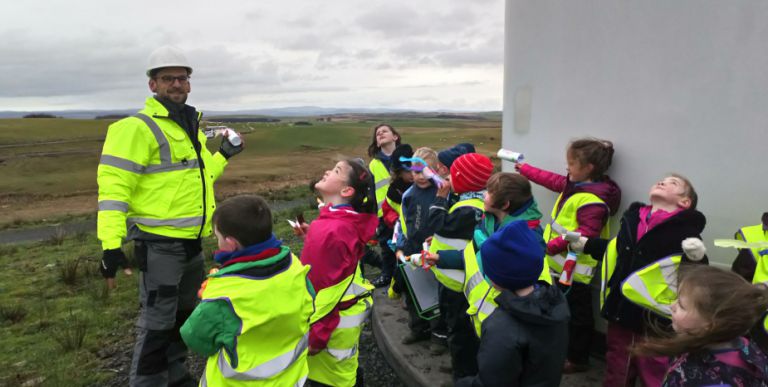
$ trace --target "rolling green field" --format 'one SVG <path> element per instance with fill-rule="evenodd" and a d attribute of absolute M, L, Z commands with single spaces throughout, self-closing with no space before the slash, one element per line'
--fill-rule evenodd
<path fill-rule="evenodd" d="M 500 147 L 500 114 L 477 115 L 472 119 L 416 117 L 411 115 L 399 116 L 348 116 L 337 118 L 330 122 L 318 121 L 310 117 L 285 119 L 278 123 L 237 123 L 227 124 L 242 133 L 246 143 L 245 151 L 234 158 L 217 184 L 217 195 L 225 197 L 244 192 L 257 192 L 268 195 L 278 194 L 286 188 L 305 185 L 310 179 L 318 177 L 339 158 L 356 157 L 368 158 L 365 153 L 372 137 L 371 128 L 380 122 L 389 122 L 402 134 L 404 141 L 416 147 L 427 146 L 440 150 L 461 142 L 473 142 L 481 153 L 492 154 Z M 97 191 L 96 172 L 104 137 L 111 120 L 57 119 L 0 119 L 0 200 L 0 228 L 48 219 L 58 219 L 95 212 Z M 208 148 L 215 152 L 221 140 L 215 139 L 208 142 Z M 310 126 L 293 126 L 296 121 L 310 121 Z"/>
<path fill-rule="evenodd" d="M 89 386 L 120 385 L 127 372 L 134 338 L 134 325 L 138 311 L 138 274 L 127 276 L 118 271 L 116 290 L 107 290 L 98 269 L 101 252 L 100 244 L 92 232 L 68 236 L 52 237 L 44 242 L 19 245 L 0 245 L 0 339 L 5 349 L 0 355 L 0 386 Z M 300 251 L 301 240 L 294 236 L 285 219 L 294 215 L 287 213 L 277 213 L 273 218 L 275 234 L 294 251 Z M 204 238 L 207 264 L 211 264 L 210 254 L 216 246 L 215 238 Z M 317 217 L 317 210 L 307 210 L 315 205 L 308 201 L 308 206 L 302 208 L 308 221 Z M 131 244 L 123 247 L 131 260 Z"/>

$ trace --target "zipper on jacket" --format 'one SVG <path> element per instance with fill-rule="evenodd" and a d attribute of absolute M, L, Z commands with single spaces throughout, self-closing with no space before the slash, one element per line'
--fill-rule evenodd
<path fill-rule="evenodd" d="M 200 239 L 206 223 L 207 205 L 205 176 L 204 173 L 204 164 L 201 157 L 201 150 L 203 145 L 199 143 L 199 138 L 192 138 L 186 130 L 183 131 L 190 139 L 192 145 L 195 150 L 198 162 L 198 169 L 200 173 L 203 200 L 202 207 L 203 209 L 201 226 L 198 232 L 197 239 Z M 153 114 L 153 118 L 165 118 L 175 122 L 169 115 L 165 116 Z M 199 123 L 202 116 L 201 112 L 197 120 L 198 127 L 195 133 L 196 135 L 199 130 Z M 188 159 L 183 159 L 181 164 L 186 165 L 188 164 Z M 198 141 L 199 147 L 195 147 L 194 141 Z M 176 125 L 180 125 L 176 121 Z"/>

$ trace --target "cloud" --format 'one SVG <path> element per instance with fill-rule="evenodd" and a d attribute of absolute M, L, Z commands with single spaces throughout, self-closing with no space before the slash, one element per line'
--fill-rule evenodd
<path fill-rule="evenodd" d="M 21 2 L 0 16 L 0 101 L 6 110 L 18 107 L 105 108 L 135 107 L 149 94 L 144 73 L 148 54 L 159 45 L 174 44 L 185 50 L 194 68 L 192 102 L 224 109 L 252 108 L 241 104 L 271 104 L 347 106 L 366 104 L 404 107 L 430 105 L 452 108 L 457 99 L 448 99 L 450 95 L 467 95 L 462 103 L 469 104 L 473 96 L 498 93 L 503 76 L 503 2 L 496 0 L 450 3 L 438 0 L 422 0 L 418 4 L 401 0 L 362 4 L 351 0 L 318 3 L 301 0 L 267 0 L 239 6 L 195 0 L 161 3 L 139 0 L 130 3 L 105 5 L 93 0 L 82 0 L 79 6 L 89 12 L 75 11 L 69 2 L 50 0 L 42 13 L 38 2 Z"/>

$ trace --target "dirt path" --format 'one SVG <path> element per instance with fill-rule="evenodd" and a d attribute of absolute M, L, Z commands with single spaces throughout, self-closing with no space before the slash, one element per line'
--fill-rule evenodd
<path fill-rule="evenodd" d="M 94 219 L 65 222 L 34 227 L 27 227 L 19 229 L 12 229 L 0 231 L 0 244 L 40 241 L 52 238 L 76 234 L 84 232 L 94 232 L 96 229 L 96 220 Z M 270 207 L 273 212 L 289 210 L 305 205 L 309 202 L 310 198 L 300 198 L 287 201 L 275 201 L 270 203 Z"/>

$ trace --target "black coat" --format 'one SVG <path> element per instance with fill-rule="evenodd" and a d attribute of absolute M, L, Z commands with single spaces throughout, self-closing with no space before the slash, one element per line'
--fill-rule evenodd
<path fill-rule="evenodd" d="M 457 380 L 456 387 L 526 386 L 547 387 L 560 385 L 561 372 L 566 356 L 568 341 L 568 321 L 570 317 L 567 302 L 557 286 L 542 284 L 526 297 L 520 297 L 509 291 L 505 290 L 495 299 L 500 306 L 482 323 L 482 336 L 477 358 L 479 372 L 477 376 Z"/>
<path fill-rule="evenodd" d="M 702 213 L 693 209 L 684 210 L 652 228 L 638 241 L 636 240 L 638 227 L 640 221 L 639 210 L 646 205 L 635 201 L 622 216 L 616 243 L 617 255 L 616 266 L 612 276 L 608 281 L 607 286 L 610 290 L 601 310 L 601 315 L 609 321 L 618 323 L 638 333 L 643 333 L 647 322 L 660 319 L 660 317 L 626 299 L 621 292 L 622 283 L 632 273 L 658 260 L 673 254 L 682 254 L 681 242 L 688 237 L 700 238 L 707 221 Z M 601 260 L 610 241 L 596 238 L 588 239 L 583 251 L 595 259 Z M 683 253 L 683 262 L 691 262 Z M 704 257 L 701 262 L 706 263 L 708 258 Z"/>

